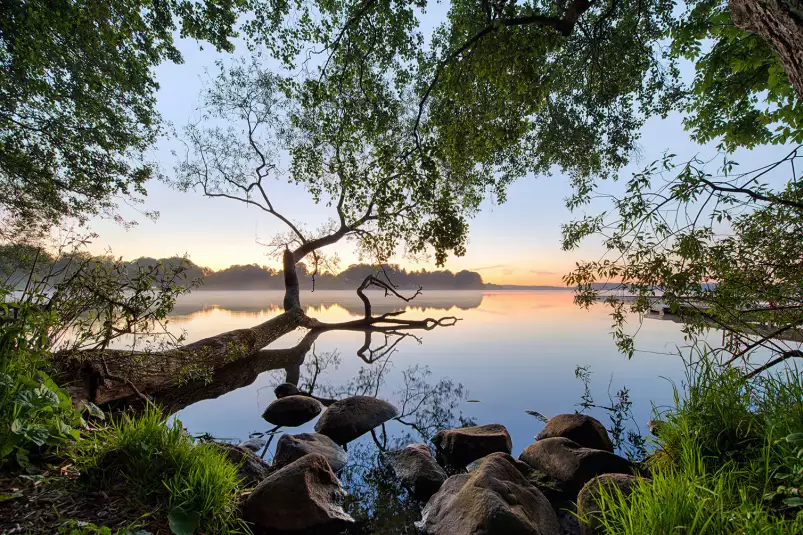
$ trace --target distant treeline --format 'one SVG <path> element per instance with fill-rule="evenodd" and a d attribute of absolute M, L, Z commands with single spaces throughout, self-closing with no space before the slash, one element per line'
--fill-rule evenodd
<path fill-rule="evenodd" d="M 315 276 L 315 289 L 326 290 L 354 290 L 370 274 L 386 277 L 401 289 L 415 289 L 420 286 L 429 290 L 481 290 L 486 286 L 479 273 L 464 270 L 455 273 L 448 270 L 427 271 L 423 270 L 408 271 L 396 265 L 385 265 L 381 270 L 372 265 L 355 264 L 336 274 L 320 273 Z M 199 279 L 203 282 L 199 289 L 212 290 L 284 290 L 284 278 L 282 272 L 271 267 L 254 264 L 246 265 L 235 265 L 217 271 L 200 266 L 185 258 L 175 257 L 160 259 L 144 257 L 122 264 L 120 272 L 134 276 L 143 268 L 161 264 L 175 268 L 182 265 L 185 280 L 189 281 Z M 57 258 L 33 247 L 0 245 L 0 276 L 10 287 L 22 287 L 32 273 L 36 278 L 55 273 L 57 280 L 66 276 L 85 260 L 99 264 L 120 263 L 109 257 L 90 257 L 84 254 L 65 255 Z M 297 272 L 303 289 L 312 289 L 312 277 L 308 267 L 303 263 L 298 263 Z"/>
<path fill-rule="evenodd" d="M 322 290 L 354 290 L 369 274 L 378 274 L 382 277 L 387 276 L 392 283 L 404 289 L 423 287 L 429 290 L 455 290 L 484 289 L 484 283 L 479 273 L 464 270 L 456 273 L 446 270 L 429 271 L 425 270 L 408 271 L 395 265 L 385 265 L 383 270 L 378 270 L 376 266 L 361 264 L 355 264 L 336 274 L 327 273 L 315 275 L 315 288 Z M 226 290 L 243 289 L 266 290 L 274 289 L 279 290 L 284 288 L 283 274 L 278 270 L 265 266 L 254 265 L 236 265 L 217 271 L 207 270 L 203 272 L 203 290 Z M 299 263 L 296 269 L 303 289 L 312 289 L 312 277 L 306 265 Z"/>

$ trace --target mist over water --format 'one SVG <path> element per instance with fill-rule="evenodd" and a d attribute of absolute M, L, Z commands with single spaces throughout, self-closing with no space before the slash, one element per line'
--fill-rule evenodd
<path fill-rule="evenodd" d="M 302 383 L 309 379 L 311 362 L 324 364 L 316 383 L 315 394 L 344 392 L 370 377 L 378 377 L 377 397 L 399 404 L 411 369 L 417 371 L 429 385 L 445 380 L 464 387 L 453 413 L 474 419 L 478 424 L 502 423 L 513 437 L 514 456 L 529 445 L 543 424 L 524 410 L 536 410 L 547 417 L 576 410 L 584 388 L 574 373 L 576 366 L 589 366 L 592 373 L 592 394 L 598 404 L 608 405 L 609 396 L 624 386 L 629 387 L 634 416 L 644 435 L 655 404 L 660 407 L 672 401 L 672 380 L 680 384 L 685 372 L 676 348 L 685 344 L 679 324 L 647 317 L 640 327 L 637 317 L 630 318 L 630 329 L 640 329 L 636 341 L 637 353 L 631 361 L 618 352 L 610 334 L 611 319 L 601 303 L 587 310 L 574 306 L 570 291 L 506 291 L 502 292 L 438 291 L 424 293 L 409 305 L 379 293 L 371 294 L 375 314 L 404 309 L 406 318 L 455 316 L 461 319 L 455 326 L 417 332 L 401 340 L 390 354 L 370 364 L 356 355 L 365 340 L 365 333 L 336 331 L 322 333 L 301 366 Z M 285 381 L 286 372 L 272 363 L 252 363 L 231 373 L 237 377 L 228 383 L 222 379 L 198 388 L 208 398 L 187 405 L 177 415 L 192 434 L 208 433 L 218 438 L 247 439 L 249 434 L 271 428 L 260 416 L 274 398 L 273 387 Z M 171 318 L 172 329 L 184 329 L 189 342 L 236 328 L 250 327 L 281 313 L 282 292 L 234 291 L 198 291 L 180 299 Z M 353 292 L 329 291 L 302 294 L 307 314 L 328 323 L 362 316 L 362 304 Z M 293 347 L 303 336 L 304 330 L 285 336 L 270 348 Z M 283 430 L 292 433 L 313 431 L 314 421 L 301 427 Z M 387 430 L 391 435 L 405 431 L 402 425 L 392 421 Z M 380 347 L 386 340 L 374 333 L 373 347 Z M 606 413 L 590 411 L 608 425 Z"/>

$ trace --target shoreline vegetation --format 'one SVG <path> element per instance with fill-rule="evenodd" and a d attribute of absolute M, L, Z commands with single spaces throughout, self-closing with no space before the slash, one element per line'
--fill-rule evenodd
<path fill-rule="evenodd" d="M 799 0 L 563 0 L 559 1 L 449 0 L 442 10 L 425 1 L 169 1 L 9 0 L 0 11 L 0 531 L 5 535 L 780 535 L 803 533 L 803 379 L 797 364 L 803 356 L 803 19 Z M 640 434 L 626 387 L 602 402 L 592 400 L 587 367 L 574 372 L 586 386 L 577 412 L 545 416 L 529 409 L 536 437 L 516 459 L 506 427 L 458 413 L 466 390 L 449 379 L 428 380 L 429 369 L 419 363 L 405 369 L 395 405 L 382 398 L 384 376 L 399 341 L 458 324 L 457 316 L 405 315 L 425 290 L 548 289 L 487 284 L 479 272 L 442 270 L 450 258 L 466 256 L 482 210 L 526 191 L 521 218 L 494 221 L 483 265 L 507 262 L 550 235 L 547 226 L 560 224 L 560 248 L 583 257 L 561 279 L 579 307 L 607 306 L 611 335 L 622 357 L 637 357 L 631 320 L 675 315 L 688 346 L 685 381 L 677 386 L 673 406 L 655 411 L 650 437 Z M 258 243 L 280 267 L 234 266 L 214 272 L 180 257 L 132 261 L 86 253 L 100 217 L 130 229 L 141 218 L 159 218 L 147 196 L 158 181 L 173 190 L 239 206 L 277 233 Z M 238 445 L 189 435 L 172 412 L 196 400 L 247 383 L 267 368 L 283 376 L 261 418 L 274 427 Z M 178 299 L 202 286 L 208 290 L 282 290 L 281 312 L 261 323 L 192 341 L 167 327 Z M 157 234 L 182 249 L 187 231 L 199 234 L 214 249 L 224 212 L 196 201 L 177 207 Z M 331 331 L 358 333 L 360 372 L 333 388 L 339 353 L 316 352 L 315 339 Z M 361 313 L 337 323 L 304 303 L 307 289 L 353 291 Z M 553 211 L 551 184 L 513 190 L 513 183 L 552 176 L 565 187 L 566 218 Z M 436 271 L 408 271 L 388 262 L 401 256 L 433 259 Z M 341 268 L 332 247 L 340 244 L 368 263 Z M 193 66 L 205 68 L 197 101 L 187 103 Z M 315 433 L 279 434 L 314 421 Z M 186 63 L 181 51 L 215 50 Z M 723 330 L 722 342 L 706 340 L 713 325 Z M 592 408 L 607 415 L 606 424 L 583 413 Z M 186 109 L 191 104 L 191 118 L 160 113 Z M 509 395 L 503 383 L 488 385 L 500 396 Z M 232 375 L 213 385 L 215 373 L 224 369 Z"/>
<path fill-rule="evenodd" d="M 803 530 L 803 431 L 803 380 L 798 370 L 790 366 L 747 380 L 733 369 L 723 369 L 705 354 L 687 361 L 686 380 L 675 388 L 675 406 L 656 413 L 647 438 L 630 429 L 629 400 L 620 393 L 610 406 L 596 404 L 585 396 L 577 413 L 547 417 L 532 413 L 546 424 L 517 460 L 510 457 L 512 443 L 503 425 L 471 422 L 430 435 L 422 447 L 399 443 L 392 452 L 378 444 L 357 476 L 371 490 L 356 500 L 349 496 L 327 460 L 318 468 L 307 466 L 318 454 L 308 451 L 293 460 L 265 464 L 251 449 L 255 444 L 220 446 L 209 437 L 193 437 L 154 405 L 138 412 L 105 413 L 88 401 L 74 406 L 64 391 L 47 377 L 47 360 L 32 360 L 28 351 L 5 363 L 0 417 L 26 421 L 13 442 L 4 442 L 0 526 L 8 534 L 106 535 L 232 533 L 318 533 L 335 535 L 415 533 L 414 520 L 426 534 L 465 533 L 499 515 L 521 525 L 538 526 L 544 535 L 636 535 L 668 533 L 683 525 L 686 533 L 756 535 L 799 533 Z M 298 517 L 296 508 L 280 502 L 268 516 L 253 515 L 254 501 L 294 484 L 293 470 L 312 470 L 312 486 L 342 497 L 323 504 L 297 488 L 297 507 L 315 509 L 307 527 L 281 532 L 270 527 Z M 515 487 L 523 513 L 502 501 L 501 509 L 485 510 L 481 497 L 494 496 L 501 484 Z M 590 407 L 601 407 L 611 417 L 607 427 L 582 413 Z M 277 399 L 271 406 L 300 395 L 277 390 Z M 9 391 L 8 378 L 15 375 L 18 383 Z M 588 385 L 588 369 L 577 375 Z"/>

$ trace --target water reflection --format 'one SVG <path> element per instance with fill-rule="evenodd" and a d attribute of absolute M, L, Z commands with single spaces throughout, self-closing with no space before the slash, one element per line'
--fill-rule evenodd
<path fill-rule="evenodd" d="M 206 315 L 213 310 L 221 310 L 234 317 L 252 317 L 257 314 L 269 317 L 277 315 L 282 312 L 284 292 L 278 291 L 197 291 L 180 298 L 173 311 L 174 318 L 180 322 L 189 322 Z M 440 311 L 452 309 L 467 310 L 481 306 L 484 293 L 477 291 L 441 291 L 427 292 L 417 297 L 414 302 L 408 305 L 395 298 L 385 296 L 381 291 L 369 291 L 365 292 L 371 299 L 374 312 L 378 314 L 408 309 L 425 314 L 434 311 Z M 315 292 L 302 292 L 301 299 L 307 313 L 323 321 L 334 321 L 339 318 L 362 314 L 365 306 L 354 292 L 338 291 L 317 291 Z"/>
<path fill-rule="evenodd" d="M 320 333 L 314 340 L 305 339 L 306 331 L 291 332 L 258 356 L 229 364 L 215 374 L 211 384 L 200 381 L 159 396 L 159 401 L 177 412 L 190 431 L 241 440 L 266 427 L 259 415 L 274 398 L 273 388 L 288 379 L 325 397 L 356 390 L 362 378 L 379 374 L 382 384 L 380 397 L 399 404 L 408 368 L 428 366 L 432 383 L 444 378 L 463 386 L 465 394 L 456 409 L 482 423 L 502 423 L 511 431 L 515 453 L 528 446 L 542 424 L 524 410 L 535 410 L 548 416 L 574 410 L 584 388 L 573 376 L 576 365 L 589 365 L 594 375 L 592 385 L 598 398 L 605 398 L 612 375 L 615 387 L 629 385 L 635 414 L 642 425 L 651 418 L 651 400 L 660 405 L 671 401 L 671 385 L 666 379 L 682 379 L 682 362 L 672 354 L 684 341 L 677 325 L 670 322 L 645 322 L 638 337 L 641 352 L 631 362 L 618 353 L 610 337 L 610 320 L 602 306 L 586 311 L 573 306 L 571 292 L 543 291 L 539 292 L 431 292 L 418 297 L 425 306 L 404 307 L 407 318 L 418 319 L 433 315 L 452 315 L 462 318 L 457 325 L 400 337 L 374 333 L 368 350 L 365 332 L 333 331 Z M 280 292 L 196 292 L 179 302 L 172 326 L 186 330 L 190 341 L 264 321 L 280 312 L 272 308 L 281 298 Z M 307 314 L 327 322 L 345 321 L 362 315 L 359 300 L 350 292 L 316 292 L 301 299 L 311 307 Z M 311 364 L 313 342 L 317 356 L 338 353 L 338 365 L 331 364 L 313 380 L 306 367 Z M 374 298 L 377 307 L 395 311 L 399 302 Z M 273 349 L 300 348 L 295 354 L 270 354 Z M 403 425 L 395 421 L 388 431 L 394 435 Z M 314 421 L 293 431 L 312 431 Z M 467 404 L 467 398 L 480 402 Z"/>
<path fill-rule="evenodd" d="M 215 373 L 212 382 L 197 381 L 159 395 L 157 401 L 178 415 L 191 433 L 240 440 L 269 428 L 260 415 L 275 398 L 273 389 L 288 381 L 310 395 L 331 400 L 353 395 L 372 395 L 395 404 L 402 414 L 381 428 L 349 444 L 349 462 L 340 477 L 350 494 L 348 510 L 359 522 L 358 533 L 415 533 L 411 523 L 419 518 L 418 504 L 391 478 L 381 462 L 381 451 L 417 442 L 427 443 L 436 431 L 466 423 L 505 425 L 513 438 L 514 456 L 531 443 L 543 424 L 526 411 L 536 411 L 548 416 L 574 411 L 584 392 L 583 383 L 574 378 L 576 365 L 590 366 L 592 395 L 605 400 L 609 390 L 628 384 L 635 417 L 643 429 L 652 414 L 652 400 L 659 405 L 672 401 L 671 379 L 682 378 L 682 362 L 672 354 L 684 341 L 677 324 L 669 322 L 645 322 L 640 331 L 639 346 L 644 351 L 630 362 L 617 351 L 610 335 L 610 319 L 602 306 L 585 311 L 573 306 L 571 292 L 543 291 L 539 292 L 426 292 L 413 307 L 372 295 L 377 313 L 403 310 L 411 320 L 451 314 L 462 319 L 455 326 L 427 331 L 403 332 L 327 331 L 313 335 L 303 330 L 287 335 L 254 357 L 230 363 Z M 232 329 L 251 326 L 280 314 L 281 292 L 197 292 L 179 301 L 172 322 L 175 328 L 185 329 L 191 341 Z M 327 322 L 340 322 L 362 316 L 362 302 L 351 292 L 318 292 L 301 297 L 308 315 Z M 313 432 L 315 421 L 279 432 Z M 607 414 L 590 412 L 607 424 Z"/>

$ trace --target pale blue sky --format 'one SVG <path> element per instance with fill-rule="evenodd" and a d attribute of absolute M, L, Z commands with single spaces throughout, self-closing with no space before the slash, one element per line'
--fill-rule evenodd
<path fill-rule="evenodd" d="M 257 237 L 266 240 L 283 227 L 257 209 L 223 199 L 208 199 L 197 193 L 180 193 L 159 182 L 148 183 L 148 195 L 144 208 L 161 212 L 156 223 L 127 210 L 140 224 L 128 230 L 109 220 L 95 220 L 90 228 L 99 235 L 89 247 L 93 253 L 102 253 L 109 249 L 116 255 L 131 259 L 142 256 L 164 257 L 186 253 L 197 264 L 217 269 L 233 264 L 252 263 L 278 265 L 256 241 Z M 591 243 L 572 253 L 560 250 L 560 226 L 572 218 L 563 201 L 570 193 L 567 178 L 558 174 L 550 177 L 528 177 L 511 186 L 506 204 L 498 205 L 489 199 L 483 205 L 482 212 L 472 221 L 468 252 L 463 258 L 450 258 L 446 267 L 454 271 L 467 269 L 479 271 L 487 282 L 518 284 L 560 284 L 562 276 L 579 260 L 599 258 L 602 249 Z M 182 65 L 164 64 L 155 71 L 161 87 L 158 96 L 158 109 L 165 119 L 181 127 L 195 114 L 205 68 L 213 68 L 215 60 L 229 56 L 216 53 L 208 47 L 201 51 L 194 42 L 182 42 L 186 62 Z M 698 153 L 711 157 L 716 152 L 713 146 L 702 147 L 692 142 L 682 128 L 680 115 L 673 115 L 667 119 L 653 118 L 642 128 L 641 159 L 625 170 L 626 174 L 661 156 L 667 149 L 686 159 Z M 326 208 L 314 206 L 302 189 L 278 183 L 275 195 L 284 212 L 293 219 L 309 223 L 311 227 L 331 216 Z M 784 147 L 773 147 L 737 154 L 737 160 L 744 163 L 769 161 L 769 157 L 781 156 L 789 151 Z M 349 244 L 344 243 L 330 248 L 342 258 L 342 267 L 358 261 Z M 174 161 L 165 142 L 153 154 L 167 172 L 171 172 Z M 399 257 L 398 262 L 409 267 L 434 269 L 434 263 L 412 264 Z M 244 46 L 236 53 L 245 53 Z"/>

